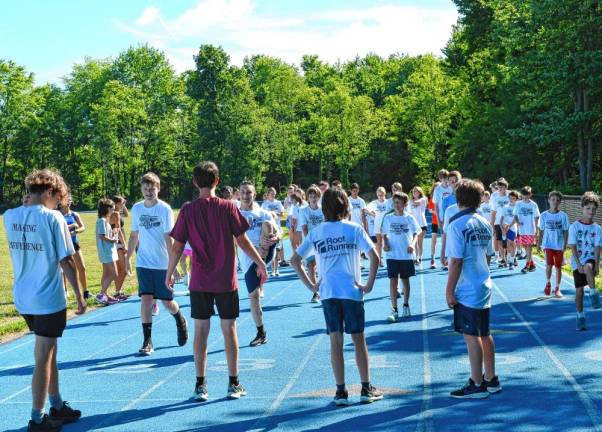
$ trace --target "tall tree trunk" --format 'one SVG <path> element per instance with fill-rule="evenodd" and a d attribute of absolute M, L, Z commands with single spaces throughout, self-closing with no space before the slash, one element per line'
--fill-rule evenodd
<path fill-rule="evenodd" d="M 580 186 L 583 192 L 587 187 L 587 164 L 584 139 L 584 130 L 582 125 L 579 125 L 576 132 L 577 134 L 577 147 L 578 151 L 579 173 Z M 583 113 L 583 93 L 581 87 L 578 87 L 574 92 L 574 110 L 575 114 Z"/>
<path fill-rule="evenodd" d="M 588 117 L 585 124 L 584 129 L 585 140 L 586 150 L 586 190 L 592 190 L 593 174 L 593 150 L 592 127 L 591 117 Z M 590 114 L 590 104 L 588 95 L 587 91 L 584 87 L 582 90 L 583 108 L 583 112 L 586 114 Z"/>

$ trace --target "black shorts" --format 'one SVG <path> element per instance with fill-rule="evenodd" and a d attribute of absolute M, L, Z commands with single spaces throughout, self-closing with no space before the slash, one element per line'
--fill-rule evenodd
<path fill-rule="evenodd" d="M 438 224 L 431 224 L 431 233 L 434 234 L 438 234 L 439 230 Z"/>
<path fill-rule="evenodd" d="M 480 337 L 486 337 L 490 335 L 490 331 L 489 327 L 490 321 L 490 308 L 480 309 L 476 309 L 468 307 L 459 303 L 454 306 L 453 312 L 454 320 L 454 330 L 460 333 Z"/>
<path fill-rule="evenodd" d="M 365 324 L 365 314 L 363 301 L 358 301 L 347 299 L 330 298 L 321 301 L 327 330 L 327 334 L 338 332 L 350 334 L 360 333 L 364 332 Z"/>
<path fill-rule="evenodd" d="M 378 240 L 376 235 L 372 236 L 370 236 L 370 238 L 372 241 L 372 242 L 376 244 Z"/>
<path fill-rule="evenodd" d="M 426 233 L 427 231 L 427 226 L 423 226 L 422 225 L 421 230 Z"/>
<path fill-rule="evenodd" d="M 578 270 L 574 270 L 573 272 L 574 286 L 577 288 L 588 286 L 587 278 L 585 274 L 581 274 Z M 591 263 L 594 267 L 595 265 L 595 260 L 592 259 L 585 262 L 584 264 L 586 264 Z"/>
<path fill-rule="evenodd" d="M 415 276 L 415 266 L 413 260 L 404 260 L 386 259 L 387 267 L 387 273 L 389 279 L 393 279 L 397 278 L 406 279 L 410 277 Z"/>
<path fill-rule="evenodd" d="M 498 241 L 503 241 L 503 235 L 501 227 L 501 225 L 496 225 L 494 226 L 495 234 L 495 239 Z"/>
<path fill-rule="evenodd" d="M 217 306 L 218 313 L 221 319 L 236 319 L 239 315 L 239 299 L 238 290 L 224 293 L 215 293 L 192 291 L 190 292 L 191 318 L 202 320 L 210 319 L 215 314 L 214 305 Z"/>
<path fill-rule="evenodd" d="M 253 262 L 245 274 L 245 281 L 248 293 L 251 293 L 260 286 L 260 280 L 257 274 L 256 269 L 257 271 L 257 265 Z M 265 260 L 265 264 L 268 265 L 272 260 L 275 254 L 276 244 L 275 244 L 270 247 L 267 255 Z"/>
<path fill-rule="evenodd" d="M 75 252 L 79 251 L 81 248 L 81 247 L 78 241 L 74 241 L 73 244 Z"/>
<path fill-rule="evenodd" d="M 62 310 L 51 314 L 36 315 L 26 314 L 22 315 L 30 331 L 34 332 L 35 335 L 51 338 L 60 338 L 66 326 L 67 316 L 67 309 Z"/>

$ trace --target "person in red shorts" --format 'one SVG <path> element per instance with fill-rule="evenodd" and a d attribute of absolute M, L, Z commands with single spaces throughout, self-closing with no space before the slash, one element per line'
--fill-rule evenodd
<path fill-rule="evenodd" d="M 197 379 L 193 396 L 198 401 L 208 401 L 208 392 L 205 380 L 207 361 L 207 343 L 210 327 L 210 320 L 216 306 L 220 317 L 229 376 L 227 395 L 228 399 L 238 399 L 246 394 L 246 390 L 240 383 L 238 377 L 238 359 L 239 347 L 237 335 L 236 319 L 239 315 L 239 301 L 234 238 L 240 249 L 256 264 L 256 270 L 261 286 L 267 278 L 267 270 L 264 262 L 245 233 L 249 228 L 249 224 L 233 201 L 218 198 L 215 193 L 219 180 L 219 170 L 215 163 L 207 161 L 195 166 L 193 173 L 193 182 L 199 193 L 199 198 L 184 205 L 181 209 L 174 227 L 170 234 L 174 241 L 170 254 L 165 283 L 173 291 L 174 273 L 187 241 L 192 249 L 191 276 L 189 285 L 191 308 L 191 316 L 194 320 L 195 332 L 193 349 Z"/>
<path fill-rule="evenodd" d="M 562 273 L 562 267 L 564 259 L 564 252 L 567 248 L 568 232 L 570 225 L 568 215 L 559 209 L 563 196 L 559 191 L 551 191 L 548 196 L 549 210 L 543 212 L 540 217 L 539 222 L 539 233 L 537 245 L 538 250 L 544 249 L 546 258 L 546 284 L 544 290 L 544 294 L 548 297 L 551 293 L 551 280 L 553 267 L 556 268 L 556 283 L 554 294 L 557 297 L 563 297 L 560 288 Z"/>
<path fill-rule="evenodd" d="M 532 248 L 536 243 L 538 224 L 540 213 L 537 204 L 531 200 L 532 194 L 532 190 L 530 186 L 524 186 L 521 190 L 521 201 L 517 202 L 514 208 L 514 218 L 517 225 L 518 244 L 524 246 L 527 254 L 525 267 L 521 271 L 523 274 L 534 271 L 536 268 L 532 256 Z"/>

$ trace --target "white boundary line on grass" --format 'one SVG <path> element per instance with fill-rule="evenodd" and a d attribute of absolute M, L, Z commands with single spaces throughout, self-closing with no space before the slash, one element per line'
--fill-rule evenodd
<path fill-rule="evenodd" d="M 422 321 L 423 360 L 423 375 L 424 379 L 422 404 L 421 411 L 421 416 L 416 428 L 417 431 L 430 432 L 434 431 L 432 407 L 432 378 L 430 356 L 430 348 L 428 336 L 428 322 L 424 280 L 424 273 L 420 273 L 421 297 L 421 307 L 423 316 Z"/>
<path fill-rule="evenodd" d="M 516 317 L 520 319 L 529 332 L 562 374 L 577 394 L 583 405 L 596 431 L 602 432 L 602 419 L 598 413 L 596 406 L 581 385 L 577 381 L 568 369 L 556 355 L 545 343 L 539 335 L 527 321 L 505 294 L 494 282 L 493 285 L 506 304 L 511 308 Z"/>
<path fill-rule="evenodd" d="M 109 422 L 119 417 L 122 413 L 131 409 L 141 402 L 147 399 L 152 393 L 181 372 L 186 367 L 190 365 L 190 362 L 185 362 L 174 370 L 163 379 L 156 383 L 118 411 L 107 418 L 94 425 L 94 429 L 97 429 L 103 426 L 112 426 Z M 281 290 L 273 297 L 269 301 L 265 302 L 263 306 L 267 306 L 280 297 L 294 285 L 301 281 L 295 280 Z M 208 351 L 215 346 L 215 345 L 223 340 L 223 334 L 206 347 Z M 250 313 L 236 324 L 239 326 L 244 324 L 252 318 Z"/>

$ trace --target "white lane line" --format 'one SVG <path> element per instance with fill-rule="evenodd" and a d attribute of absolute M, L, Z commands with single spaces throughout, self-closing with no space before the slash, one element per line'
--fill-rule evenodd
<path fill-rule="evenodd" d="M 516 317 L 519 318 L 532 336 L 542 348 L 549 358 L 553 362 L 576 393 L 584 406 L 587 413 L 591 420 L 595 431 L 602 432 L 602 420 L 595 405 L 583 388 L 577 381 L 567 368 L 555 354 L 545 343 L 539 335 L 530 324 L 526 321 L 524 317 L 510 301 L 503 291 L 493 282 L 493 286 L 504 301 L 512 310 Z"/>
<path fill-rule="evenodd" d="M 33 335 L 29 335 L 27 336 L 31 336 L 28 340 L 22 343 L 11 347 L 1 352 L 0 351 L 0 356 L 17 349 L 30 344 L 35 340 L 35 337 Z"/>
<path fill-rule="evenodd" d="M 416 429 L 418 432 L 430 432 L 434 430 L 433 418 L 433 414 L 431 410 L 432 404 L 432 378 L 430 356 L 430 348 L 428 336 L 428 321 L 424 282 L 424 273 L 420 273 L 421 297 L 421 304 L 423 317 L 422 322 L 423 358 L 423 375 L 424 379 L 423 390 L 423 395 L 421 411 L 421 417 Z"/>
<path fill-rule="evenodd" d="M 574 284 L 573 282 L 567 274 L 562 271 L 561 276 L 561 282 L 563 282 L 569 286 L 569 287 L 574 288 Z M 539 257 L 534 254 L 533 255 L 534 259 L 536 259 L 541 265 L 537 266 L 536 268 L 541 271 L 545 274 L 546 269 L 545 268 L 546 264 L 545 260 L 543 260 Z M 553 275 L 554 281 L 555 279 L 555 273 L 556 269 L 553 269 L 554 274 Z"/>
<path fill-rule="evenodd" d="M 136 406 L 136 405 L 145 400 L 155 391 L 178 374 L 191 363 L 185 362 L 163 379 L 156 383 L 133 400 L 111 416 L 97 423 L 94 427 L 98 428 L 106 425 L 109 426 L 113 420 L 117 419 L 123 412 L 130 410 Z M 274 296 L 264 303 L 264 307 L 272 303 L 286 292 L 300 280 L 295 280 L 281 290 Z M 212 349 L 215 345 L 223 340 L 223 335 L 208 345 L 207 350 Z M 250 312 L 246 317 L 238 322 L 239 326 L 243 325 L 252 318 Z"/>
<path fill-rule="evenodd" d="M 0 405 L 27 391 L 32 387 L 29 384 L 28 386 L 20 390 L 5 398 L 0 400 Z M 31 403 L 31 401 L 27 402 L 30 403 Z"/>

